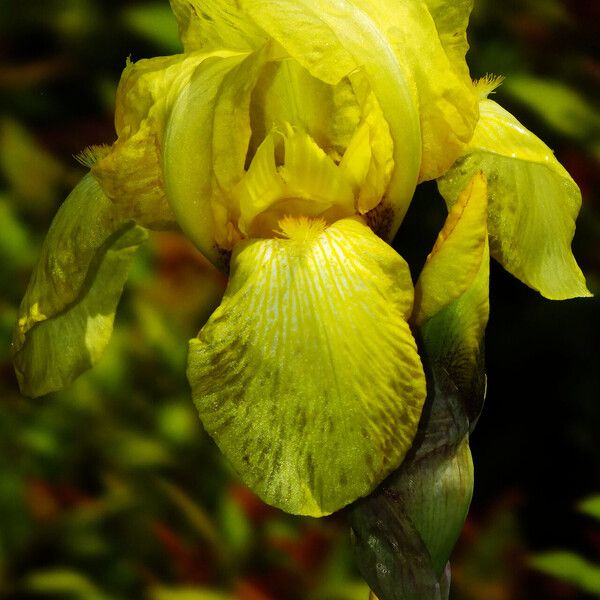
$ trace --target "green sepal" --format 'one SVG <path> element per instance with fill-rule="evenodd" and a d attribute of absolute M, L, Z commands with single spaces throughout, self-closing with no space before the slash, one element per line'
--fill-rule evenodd
<path fill-rule="evenodd" d="M 480 268 L 468 290 L 459 298 L 441 310 L 422 325 L 420 331 L 423 342 L 423 352 L 430 369 L 431 382 L 437 394 L 447 398 L 447 403 L 462 413 L 462 419 L 466 420 L 468 430 L 472 431 L 482 409 L 486 390 L 486 377 L 484 369 L 484 334 L 489 314 L 489 251 L 486 245 Z M 447 429 L 451 424 L 439 423 L 437 428 L 441 436 L 449 439 L 450 433 L 454 432 L 454 443 L 467 431 L 455 430 L 459 422 L 455 416 L 451 418 L 454 428 Z M 436 404 L 432 408 L 432 417 L 436 418 Z"/>
<path fill-rule="evenodd" d="M 120 220 L 114 205 L 104 194 L 95 178 L 88 173 L 74 189 L 56 215 L 43 245 L 40 257 L 19 310 L 19 317 L 13 338 L 14 365 L 21 390 L 27 396 L 36 397 L 66 387 L 78 376 L 98 361 L 111 336 L 115 312 L 136 250 L 146 237 L 146 231 L 133 222 Z"/>
<path fill-rule="evenodd" d="M 400 497 L 384 494 L 376 494 L 358 502 L 349 511 L 355 555 L 361 573 L 379 600 L 443 600 L 440 591 L 440 583 L 436 578 L 428 552 L 418 532 L 402 505 Z"/>
<path fill-rule="evenodd" d="M 468 442 L 468 435 L 473 423 L 469 415 L 477 415 L 483 402 L 484 387 L 473 385 L 479 394 L 466 405 L 457 387 L 443 368 L 434 368 L 429 372 L 428 385 L 429 393 L 412 449 L 402 465 L 370 496 L 353 504 L 349 511 L 350 522 L 354 535 L 356 556 L 359 568 L 379 600 L 444 600 L 442 581 L 449 575 L 448 560 L 464 523 L 470 503 L 473 489 L 473 468 Z M 481 361 L 474 372 L 479 381 L 485 380 Z"/>
<path fill-rule="evenodd" d="M 349 511 L 355 552 L 360 570 L 379 600 L 444 600 L 448 598 L 450 572 L 448 559 L 463 526 L 472 496 L 473 484 L 473 467 L 467 439 L 463 439 L 456 452 L 448 450 L 433 452 L 423 458 L 412 456 L 374 494 L 354 504 Z"/>

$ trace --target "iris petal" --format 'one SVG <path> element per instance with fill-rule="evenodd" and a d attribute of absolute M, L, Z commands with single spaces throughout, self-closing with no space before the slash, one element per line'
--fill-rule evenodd
<path fill-rule="evenodd" d="M 265 40 L 261 31 L 257 28 L 241 13 L 235 0 L 170 0 L 172 9 L 178 21 L 181 38 L 186 52 L 220 50 L 225 48 L 247 52 L 252 50 L 263 44 Z"/>
<path fill-rule="evenodd" d="M 415 321 L 421 323 L 434 315 L 460 296 L 469 288 L 475 275 L 479 270 L 487 243 L 487 186 L 485 178 L 482 174 L 476 174 L 463 191 L 450 211 L 446 221 L 419 277 L 415 291 Z"/>
<path fill-rule="evenodd" d="M 489 315 L 489 248 L 486 221 L 487 188 L 484 176 L 479 173 L 473 177 L 450 212 L 445 226 L 419 278 L 416 288 L 416 309 L 427 357 L 438 386 L 444 388 L 444 379 L 449 379 L 453 387 L 457 389 L 471 424 L 475 422 L 481 408 L 485 385 L 481 366 L 484 334 Z M 450 427 L 440 427 L 438 431 L 445 431 L 445 436 L 449 436 Z M 459 430 L 459 438 L 466 432 Z M 455 423 L 459 422 L 454 414 Z"/>
<path fill-rule="evenodd" d="M 140 224 L 152 228 L 170 227 L 176 218 L 166 199 L 161 160 L 161 151 L 166 123 L 171 106 L 179 91 L 184 88 L 195 69 L 205 59 L 207 55 L 195 54 L 141 60 L 135 63 L 129 63 L 123 73 L 117 95 L 115 122 L 118 139 L 109 151 L 95 162 L 91 170 L 109 197 Z"/>
<path fill-rule="evenodd" d="M 201 62 L 187 86 L 181 89 L 170 114 L 165 134 L 163 162 L 168 199 L 183 230 L 204 254 L 215 264 L 223 268 L 222 248 L 228 250 L 242 237 L 232 224 L 238 221 L 237 208 L 228 203 L 228 191 L 242 178 L 250 136 L 250 97 L 264 60 L 260 52 L 249 54 L 235 54 L 223 57 L 213 57 Z"/>
<path fill-rule="evenodd" d="M 290 219 L 281 221 L 281 230 L 289 239 L 246 240 L 234 248 L 230 282 L 222 303 L 190 346 L 188 375 L 202 422 L 245 482 L 266 501 L 289 512 L 317 516 L 331 513 L 370 491 L 402 461 L 413 440 L 425 395 L 425 379 L 413 337 L 407 323 L 414 297 L 407 263 L 358 219 L 342 219 L 327 228 L 322 220 Z"/>
<path fill-rule="evenodd" d="M 465 78 L 470 78 L 469 71 L 465 59 L 469 46 L 466 33 L 471 12 L 474 4 L 474 0 L 424 0 L 427 7 L 435 23 L 441 43 L 447 55 L 454 70 Z"/>
<path fill-rule="evenodd" d="M 364 74 L 380 106 L 394 141 L 393 158 L 395 167 L 380 210 L 392 209 L 385 238 L 392 239 L 410 203 L 418 177 L 421 159 L 421 144 L 417 101 L 411 73 L 404 63 L 400 64 L 387 39 L 378 26 L 372 13 L 373 5 L 364 8 L 346 0 L 330 0 L 326 2 L 311 0 L 241 0 L 242 9 L 295 59 L 314 76 L 333 86 L 354 73 Z M 386 6 L 385 16 L 393 14 L 398 7 Z"/>
<path fill-rule="evenodd" d="M 511 273 L 546 297 L 552 299 L 563 299 L 580 296 L 589 296 L 584 277 L 571 251 L 571 244 L 575 230 L 575 220 L 581 206 L 581 194 L 577 186 L 547 146 L 500 106 L 491 100 L 482 100 L 481 105 L 481 117 L 472 140 L 457 163 L 437 184 L 448 205 L 453 205 L 462 189 L 475 173 L 481 171 L 487 176 L 489 200 L 489 229 L 491 254 Z"/>
<path fill-rule="evenodd" d="M 88 174 L 72 192 L 56 215 L 43 246 L 41 255 L 20 308 L 18 325 L 13 340 L 14 362 L 19 383 L 24 394 L 31 396 L 38 396 L 66 387 L 81 373 L 95 364 L 100 357 L 111 336 L 114 317 L 131 262 L 138 247 L 145 238 L 145 231 L 129 220 L 121 219 L 113 204 L 104 194 L 94 177 Z"/>
<path fill-rule="evenodd" d="M 477 97 L 473 89 L 464 58 L 460 61 L 457 53 L 442 45 L 436 26 L 443 32 L 444 42 L 448 42 L 449 28 L 456 39 L 464 39 L 466 31 L 452 22 L 446 23 L 439 18 L 442 8 L 431 3 L 432 11 L 438 18 L 437 23 L 428 9 L 428 3 L 421 0 L 405 0 L 401 3 L 388 0 L 354 0 L 354 4 L 371 18 L 392 49 L 403 70 L 409 74 L 418 96 L 422 143 L 422 160 L 419 181 L 428 180 L 439 177 L 450 167 L 472 135 L 478 116 Z M 403 136 L 394 135 L 395 143 L 403 143 Z M 467 26 L 461 10 L 462 25 Z"/>
<path fill-rule="evenodd" d="M 234 192 L 235 197 L 239 200 L 241 216 L 240 227 L 242 232 L 257 237 L 261 233 L 270 238 L 279 219 L 285 215 L 326 216 L 326 212 L 335 212 L 334 217 L 349 216 L 355 212 L 353 191 L 344 174 L 306 132 L 294 130 L 288 125 L 287 133 L 272 132 L 258 149 L 247 173 Z M 276 164 L 276 138 L 281 142 L 282 165 Z"/>

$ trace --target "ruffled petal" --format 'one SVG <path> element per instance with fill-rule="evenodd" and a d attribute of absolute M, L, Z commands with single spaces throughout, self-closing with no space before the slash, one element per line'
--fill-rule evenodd
<path fill-rule="evenodd" d="M 408 73 L 417 91 L 422 141 L 422 158 L 419 181 L 437 178 L 450 167 L 472 136 L 478 117 L 478 98 L 473 88 L 464 57 L 460 61 L 458 52 L 449 45 L 451 35 L 457 40 L 465 40 L 466 14 L 461 2 L 452 12 L 437 3 L 420 0 L 406 0 L 402 2 L 392 2 L 388 0 L 353 0 L 355 5 L 369 16 L 390 45 L 405 73 Z M 404 143 L 404 136 L 393 135 L 396 143 Z M 441 41 L 437 31 L 443 35 Z M 428 8 L 432 10 L 435 20 Z M 445 5 L 451 2 L 441 2 Z"/>
<path fill-rule="evenodd" d="M 264 35 L 239 9 L 235 0 L 170 0 L 171 6 L 179 25 L 180 35 L 186 52 L 199 51 L 205 52 L 214 50 L 229 49 L 247 52 L 257 48 L 265 42 Z"/>
<path fill-rule="evenodd" d="M 575 221 L 581 205 L 581 195 L 578 187 L 547 146 L 500 106 L 491 100 L 482 100 L 481 105 L 481 118 L 471 142 L 453 168 L 438 183 L 440 191 L 449 205 L 453 205 L 462 189 L 475 173 L 482 171 L 488 179 L 490 251 L 492 255 L 512 274 L 547 298 L 560 299 L 589 295 L 583 275 L 571 251 L 571 244 L 575 230 Z"/>
<path fill-rule="evenodd" d="M 146 236 L 145 231 L 129 220 L 122 219 L 93 176 L 88 174 L 74 189 L 56 215 L 43 246 L 41 255 L 20 308 L 18 324 L 13 339 L 14 365 L 22 392 L 29 396 L 38 396 L 66 387 L 80 374 L 98 361 L 111 336 L 114 317 L 131 262 L 138 247 Z"/>
<path fill-rule="evenodd" d="M 469 47 L 466 33 L 471 12 L 474 4 L 474 0 L 424 0 L 427 7 L 434 21 L 442 45 L 454 70 L 466 81 L 470 76 L 468 67 L 465 61 L 465 57 Z"/>
<path fill-rule="evenodd" d="M 353 137 L 340 163 L 340 167 L 353 179 L 357 188 L 357 209 L 360 214 L 365 214 L 376 208 L 380 201 L 384 198 L 394 171 L 394 144 L 389 127 L 380 105 L 363 74 L 357 73 L 351 76 L 354 91 L 361 110 L 361 125 L 356 129 Z M 389 239 L 391 231 L 376 231 L 380 237 Z"/>
<path fill-rule="evenodd" d="M 353 190 L 341 171 L 329 157 L 306 132 L 292 129 L 288 124 L 286 133 L 272 132 L 258 149 L 247 173 L 233 192 L 240 206 L 240 230 L 251 237 L 272 237 L 279 220 L 287 215 L 322 216 L 327 219 L 329 213 L 333 219 L 353 215 L 355 211 Z M 276 141 L 280 142 L 281 166 L 276 164 Z"/>
<path fill-rule="evenodd" d="M 100 182 L 106 194 L 135 220 L 146 227 L 159 228 L 169 227 L 176 219 L 166 199 L 162 168 L 161 152 L 167 116 L 175 98 L 185 86 L 197 66 L 205 59 L 206 55 L 195 54 L 188 56 L 182 55 L 141 60 L 135 63 L 129 63 L 123 73 L 117 95 L 115 123 L 118 139 L 109 151 L 92 165 L 92 172 Z"/>
<path fill-rule="evenodd" d="M 249 110 L 251 94 L 264 62 L 263 53 L 258 52 L 251 54 L 235 54 L 225 57 L 213 57 L 202 62 L 184 87 L 180 90 L 169 117 L 164 140 L 163 162 L 167 195 L 182 229 L 205 255 L 216 265 L 223 268 L 223 252 L 231 249 L 242 236 L 232 224 L 237 223 L 239 216 L 238 208 L 229 202 L 229 193 L 242 177 L 251 134 Z"/>
<path fill-rule="evenodd" d="M 433 316 L 464 293 L 470 286 L 480 267 L 487 243 L 487 186 L 485 178 L 482 174 L 476 174 L 461 193 L 456 203 L 454 204 L 420 275 L 415 290 L 415 321 L 419 324 Z"/>
<path fill-rule="evenodd" d="M 313 76 L 295 60 L 286 59 L 278 62 L 271 62 L 265 65 L 253 94 L 251 107 L 252 137 L 250 151 L 251 155 L 274 128 L 283 131 L 288 123 L 297 128 L 306 132 L 333 158 L 335 151 L 352 133 L 358 122 L 359 110 L 353 95 L 345 101 L 355 104 L 348 110 L 339 110 L 336 100 L 345 93 L 344 86 L 341 82 L 338 89 Z"/>
<path fill-rule="evenodd" d="M 380 214 L 390 212 L 386 238 L 393 238 L 412 198 L 420 169 L 421 147 L 418 107 L 412 74 L 403 61 L 402 65 L 379 27 L 371 4 L 363 7 L 347 0 L 320 2 L 313 0 L 241 0 L 242 9 L 295 59 L 314 76 L 333 86 L 354 73 L 363 74 L 380 106 L 394 141 L 393 152 L 394 169 L 384 197 L 378 208 Z M 398 7 L 386 6 L 382 18 L 393 15 Z"/>
<path fill-rule="evenodd" d="M 222 303 L 190 346 L 188 377 L 203 424 L 246 483 L 266 501 L 289 512 L 317 516 L 327 514 L 368 493 L 402 461 L 413 441 L 426 391 L 423 370 L 407 320 L 412 307 L 412 284 L 406 262 L 357 218 L 341 220 L 327 228 L 322 220 L 290 219 L 280 222 L 283 239 L 241 241 L 233 252 L 230 282 Z"/>
<path fill-rule="evenodd" d="M 306 132 L 331 160 L 338 164 L 345 178 L 351 186 L 356 200 L 356 210 L 361 214 L 366 214 L 378 205 L 384 197 L 392 175 L 394 146 L 387 123 L 380 106 L 363 73 L 356 72 L 334 85 L 330 85 L 313 76 L 295 60 L 288 59 L 281 62 L 268 64 L 262 73 L 253 96 L 251 108 L 252 124 L 251 155 L 273 129 L 284 132 L 290 124 L 296 129 Z"/>

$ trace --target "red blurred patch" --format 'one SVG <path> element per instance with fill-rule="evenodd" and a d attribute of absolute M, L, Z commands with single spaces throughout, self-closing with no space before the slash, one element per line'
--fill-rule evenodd
<path fill-rule="evenodd" d="M 230 495 L 243 512 L 246 517 L 255 525 L 259 524 L 276 517 L 281 514 L 278 510 L 266 504 L 247 487 L 239 483 L 235 483 L 230 486 L 229 491 Z"/>
<path fill-rule="evenodd" d="M 209 584 L 214 582 L 216 570 L 213 559 L 205 549 L 197 546 L 193 546 L 185 540 L 175 531 L 165 524 L 159 521 L 154 521 L 151 525 L 151 531 L 169 555 L 174 573 L 178 581 L 185 584 Z"/>

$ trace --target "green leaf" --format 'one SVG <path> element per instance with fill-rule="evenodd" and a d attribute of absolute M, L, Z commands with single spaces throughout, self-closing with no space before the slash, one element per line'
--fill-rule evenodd
<path fill-rule="evenodd" d="M 136 250 L 145 238 L 145 231 L 131 222 L 122 222 L 115 213 L 113 204 L 103 193 L 94 177 L 88 174 L 72 192 L 56 215 L 43 245 L 41 255 L 20 308 L 18 322 L 13 339 L 14 363 L 21 390 L 25 395 L 38 396 L 66 387 L 80 374 L 98 361 L 110 339 L 115 312 Z"/>
<path fill-rule="evenodd" d="M 509 77 L 502 86 L 502 93 L 521 103 L 534 112 L 558 133 L 582 142 L 600 139 L 600 117 L 596 108 L 583 96 L 577 91 L 561 82 L 537 78 L 523 74 Z"/>
<path fill-rule="evenodd" d="M 66 178 L 66 172 L 62 165 L 46 150 L 39 143 L 31 133 L 16 121 L 4 117 L 0 122 L 0 170 L 6 178 L 12 192 L 14 192 L 30 211 L 38 214 L 51 208 L 55 199 L 56 191 Z"/>
<path fill-rule="evenodd" d="M 24 583 L 24 587 L 32 593 L 62 598 L 67 597 L 77 600 L 109 600 L 107 596 L 97 588 L 95 584 L 84 575 L 76 571 L 66 568 L 58 568 L 56 569 L 41 571 L 35 571 L 27 576 Z"/>
<path fill-rule="evenodd" d="M 232 596 L 216 591 L 203 588 L 183 587 L 177 588 L 158 587 L 151 589 L 150 600 L 232 600 Z"/>
<path fill-rule="evenodd" d="M 254 533 L 252 525 L 248 517 L 237 501 L 228 494 L 221 499 L 218 512 L 219 520 L 219 528 L 223 533 L 223 537 L 229 550 L 228 554 L 233 554 L 233 558 L 245 558 L 253 547 Z"/>
<path fill-rule="evenodd" d="M 325 586 L 309 596 L 307 600 L 368 600 L 370 589 L 364 582 L 357 581 L 355 582 L 349 581 L 344 583 L 325 585 Z"/>
<path fill-rule="evenodd" d="M 192 498 L 188 496 L 184 490 L 167 480 L 159 479 L 158 484 L 161 489 L 169 500 L 175 505 L 180 513 L 184 516 L 192 530 L 200 536 L 211 548 L 213 554 L 223 562 L 228 562 L 228 555 L 222 541 L 210 515 L 206 513 L 205 509 Z"/>
<path fill-rule="evenodd" d="M 596 518 L 594 519 L 600 520 L 600 495 L 597 495 L 586 498 L 579 503 L 577 507 L 579 511 L 590 516 Z"/>
<path fill-rule="evenodd" d="M 2 234 L 0 237 L 0 262 L 1 260 L 0 272 L 6 272 L 10 273 L 17 269 L 31 266 L 35 259 L 35 248 L 28 231 L 25 225 L 19 220 L 7 198 L 0 196 L 0 230 Z"/>
<path fill-rule="evenodd" d="M 590 295 L 586 287 L 584 277 L 571 251 L 571 244 L 575 230 L 575 221 L 581 205 L 581 194 L 576 184 L 545 144 L 525 128 L 510 114 L 493 101 L 483 100 L 480 105 L 481 116 L 472 140 L 452 169 L 438 181 L 440 191 L 449 205 L 453 206 L 462 190 L 476 173 L 483 172 L 488 182 L 490 252 L 511 273 L 546 297 L 552 299 L 563 299 Z"/>
<path fill-rule="evenodd" d="M 325 229 L 325 222 L 305 219 L 281 220 L 280 229 L 290 239 L 256 239 L 238 243 L 232 256 L 231 278 L 222 303 L 190 346 L 188 377 L 203 424 L 245 482 L 266 501 L 291 513 L 318 516 L 331 513 L 370 491 L 403 460 L 415 433 L 425 394 L 425 380 L 416 346 L 406 320 L 412 305 L 412 284 L 406 262 L 358 219 L 343 219 Z"/>
<path fill-rule="evenodd" d="M 600 565 L 593 564 L 581 557 L 571 552 L 565 551 L 555 551 L 537 554 L 531 557 L 529 563 L 534 569 L 573 585 L 579 589 L 594 595 L 600 596 Z"/>

